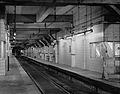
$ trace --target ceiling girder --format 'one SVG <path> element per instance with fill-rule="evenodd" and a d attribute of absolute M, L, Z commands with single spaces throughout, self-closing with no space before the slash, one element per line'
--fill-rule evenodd
<path fill-rule="evenodd" d="M 38 11 L 37 16 L 37 22 L 42 22 L 53 10 L 52 6 L 51 8 L 47 7 L 46 7 L 42 10 L 42 14 L 40 9 L 40 11 Z"/>
<path fill-rule="evenodd" d="M 73 20 L 73 15 L 50 15 L 46 17 L 47 18 L 42 21 L 44 22 L 71 22 L 72 24 Z"/>
<path fill-rule="evenodd" d="M 38 40 L 36 40 L 38 44 L 42 46 L 43 47 L 44 46 L 43 43 L 42 43 Z"/>
<path fill-rule="evenodd" d="M 16 24 L 16 28 L 58 28 L 62 28 L 61 24 L 62 25 L 64 26 L 62 27 L 71 27 L 71 23 L 67 22 L 55 22 L 54 24 L 53 22 L 51 26 L 50 24 L 52 23 L 46 23 L 46 26 L 48 27 L 45 27 L 45 23 L 30 23 L 20 24 Z M 14 28 L 14 24 L 10 24 L 10 28 Z"/>
<path fill-rule="evenodd" d="M 55 7 L 47 7 L 44 6 L 42 10 L 39 10 L 36 17 L 37 17 L 37 22 L 42 22 L 46 17 L 52 13 L 53 15 L 53 13 L 56 14 L 63 14 L 70 10 L 72 7 L 73 9 L 73 5 L 68 5 L 70 6 L 58 7 L 57 8 Z M 56 8 L 56 12 L 55 9 L 55 8 Z"/>
<path fill-rule="evenodd" d="M 105 14 L 104 15 L 104 21 L 109 22 L 120 22 L 120 9 L 118 8 L 114 5 L 106 5 L 108 6 L 104 6 L 104 8 L 107 8 L 105 9 L 109 11 Z"/>
<path fill-rule="evenodd" d="M 49 33 L 53 34 L 60 31 L 62 29 L 58 28 L 16 28 L 16 33 L 17 35 L 16 36 L 24 34 L 23 35 L 29 34 L 28 35 L 33 34 L 37 35 L 36 34 L 39 36 L 47 34 L 51 34 Z M 14 34 L 12 33 L 14 28 L 11 28 L 10 31 L 11 31 L 11 35 Z"/>
<path fill-rule="evenodd" d="M 110 6 L 120 17 L 120 9 L 119 9 L 114 5 L 110 5 Z"/>
<path fill-rule="evenodd" d="M 52 39 L 51 41 L 51 38 L 49 36 L 49 34 L 46 34 L 48 35 L 44 37 L 48 42 L 51 46 Z"/>
<path fill-rule="evenodd" d="M 55 36 L 54 38 L 52 34 L 47 35 L 52 39 L 50 40 L 56 40 Z"/>
<path fill-rule="evenodd" d="M 45 47 L 45 43 L 41 40 L 38 41 L 43 44 Z"/>
<path fill-rule="evenodd" d="M 15 42 L 17 40 L 18 42 L 18 40 L 23 42 L 26 41 L 33 41 L 37 39 L 41 39 L 37 37 L 32 38 L 28 38 L 23 37 L 19 38 L 16 38 Z"/>
<path fill-rule="evenodd" d="M 59 29 L 61 28 L 16 28 L 16 32 L 17 30 L 20 31 L 41 31 L 39 32 L 43 31 L 47 31 L 51 30 L 52 32 L 52 30 L 57 31 L 61 30 Z M 10 28 L 11 30 L 15 28 Z"/>
<path fill-rule="evenodd" d="M 36 39 L 35 43 L 40 47 L 42 46 Z"/>
<path fill-rule="evenodd" d="M 11 0 L 1 0 L 0 3 L 0 4 L 9 5 L 15 5 L 30 6 L 59 6 L 74 5 L 79 5 L 77 4 L 82 5 L 99 5 L 112 4 L 116 4 L 120 3 L 120 1 L 118 0 L 111 0 L 114 2 L 110 3 L 112 2 L 106 2 L 109 0 L 104 0 L 104 2 L 101 2 L 101 0 L 13 0 L 15 1 Z"/>
<path fill-rule="evenodd" d="M 36 22 L 36 15 L 34 14 L 16 14 L 16 23 L 32 23 Z M 8 23 L 14 23 L 15 15 L 13 14 L 7 14 L 7 19 Z"/>
<path fill-rule="evenodd" d="M 50 41 L 48 41 L 44 36 L 43 40 L 45 40 L 45 41 L 49 47 L 50 43 L 51 45 Z"/>
<path fill-rule="evenodd" d="M 49 43 L 43 38 L 42 37 L 41 41 L 44 42 L 45 45 L 48 46 L 49 46 Z"/>
<path fill-rule="evenodd" d="M 36 48 L 40 46 L 36 43 L 34 43 L 34 44 Z"/>
<path fill-rule="evenodd" d="M 48 42 L 46 40 L 45 41 L 43 37 L 42 39 L 39 39 L 46 45 L 44 46 L 49 46 Z"/>

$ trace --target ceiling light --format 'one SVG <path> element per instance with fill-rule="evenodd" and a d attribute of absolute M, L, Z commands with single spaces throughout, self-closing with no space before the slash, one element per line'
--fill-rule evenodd
<path fill-rule="evenodd" d="M 15 36 L 12 38 L 15 39 Z"/>
<path fill-rule="evenodd" d="M 16 36 L 16 33 L 14 33 L 14 36 Z"/>
<path fill-rule="evenodd" d="M 93 29 L 88 29 L 90 30 L 86 30 L 82 32 L 75 33 L 74 35 L 81 34 L 92 33 L 93 31 Z"/>

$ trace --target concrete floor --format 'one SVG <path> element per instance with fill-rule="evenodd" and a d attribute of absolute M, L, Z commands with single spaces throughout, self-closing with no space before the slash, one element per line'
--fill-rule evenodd
<path fill-rule="evenodd" d="M 9 70 L 6 74 L 6 76 L 0 76 L 0 94 L 40 94 L 40 93 L 36 86 L 35 85 L 24 70 L 23 69 L 14 56 L 11 56 L 10 59 L 10 72 Z"/>

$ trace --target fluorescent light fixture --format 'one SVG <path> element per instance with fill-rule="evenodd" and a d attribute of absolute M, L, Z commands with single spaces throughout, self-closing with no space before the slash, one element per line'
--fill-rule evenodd
<path fill-rule="evenodd" d="M 25 24 L 22 22 L 18 22 L 15 24 Z"/>
<path fill-rule="evenodd" d="M 16 36 L 16 33 L 14 33 L 14 36 Z"/>
<path fill-rule="evenodd" d="M 93 32 L 93 29 L 88 29 L 90 30 L 86 30 L 82 32 L 75 33 L 74 35 L 81 34 L 85 34 L 89 32 L 91 32 L 89 33 Z"/>
<path fill-rule="evenodd" d="M 88 29 L 90 30 L 86 30 L 85 33 L 92 33 L 93 31 L 93 29 Z"/>
<path fill-rule="evenodd" d="M 15 36 L 12 38 L 15 39 Z"/>

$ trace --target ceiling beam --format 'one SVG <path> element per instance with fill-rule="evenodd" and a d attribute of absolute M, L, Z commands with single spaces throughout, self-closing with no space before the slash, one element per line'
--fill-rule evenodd
<path fill-rule="evenodd" d="M 47 7 L 44 7 L 44 8 L 41 13 L 41 10 L 38 11 L 37 16 L 37 22 L 41 22 L 52 12 L 53 12 L 54 9 L 51 7 L 52 8 Z"/>
<path fill-rule="evenodd" d="M 56 28 L 62 28 L 71 27 L 71 23 L 69 22 L 51 22 L 53 23 L 49 23 L 47 26 L 47 28 L 53 27 Z"/>
<path fill-rule="evenodd" d="M 16 14 L 16 23 L 32 23 L 36 22 L 36 15 L 34 14 Z M 13 14 L 7 14 L 7 19 L 8 23 L 14 23 L 15 15 Z"/>
<path fill-rule="evenodd" d="M 39 37 L 30 38 L 28 37 L 29 38 L 23 37 L 19 38 L 16 38 L 16 40 L 24 41 L 22 40 L 26 41 L 26 39 L 29 40 L 36 40 L 41 38 Z"/>
<path fill-rule="evenodd" d="M 108 5 L 117 13 L 120 17 L 120 9 L 118 8 L 114 5 Z M 119 2 L 119 7 L 120 5 L 120 0 L 107 0 L 108 3 L 109 2 L 110 3 Z M 105 3 L 106 0 L 104 1 Z"/>
<path fill-rule="evenodd" d="M 73 20 L 73 15 L 50 15 L 46 17 L 47 18 L 42 21 L 44 22 L 71 22 L 72 24 Z"/>
<path fill-rule="evenodd" d="M 37 22 L 42 22 L 44 20 L 51 14 L 55 11 L 54 9 L 55 7 L 45 7 L 45 5 L 42 9 L 41 11 L 41 7 L 37 14 L 36 18 Z M 56 15 L 57 14 L 61 14 L 62 13 L 63 14 L 67 11 L 73 7 L 74 6 L 68 5 L 70 6 L 60 7 L 56 7 Z"/>
<path fill-rule="evenodd" d="M 35 41 L 38 46 L 40 47 L 45 46 L 37 40 Z"/>
<path fill-rule="evenodd" d="M 44 45 L 45 47 L 45 43 L 41 40 L 37 40 Z"/>
<path fill-rule="evenodd" d="M 56 22 L 51 24 L 53 24 L 54 25 L 50 25 L 51 23 L 46 23 L 46 26 L 48 27 L 45 27 L 45 23 L 30 23 L 20 24 L 16 24 L 16 28 L 62 28 L 65 26 L 65 27 L 70 27 L 72 25 L 68 22 Z M 10 28 L 14 28 L 14 24 L 12 24 L 11 23 Z M 64 26 L 61 27 L 61 25 L 64 25 Z M 66 24 L 67 25 L 65 25 L 65 24 Z"/>
<path fill-rule="evenodd" d="M 24 35 L 29 34 L 27 35 L 35 33 L 33 34 L 39 34 L 37 35 L 42 34 L 48 34 L 52 33 L 52 34 L 60 31 L 62 29 L 58 28 L 16 28 L 16 34 L 18 35 L 22 35 L 23 34 Z M 12 32 L 14 28 L 9 29 L 12 31 L 10 32 Z"/>
<path fill-rule="evenodd" d="M 13 0 L 15 1 L 9 0 L 0 0 L 0 4 L 9 5 L 17 5 L 22 6 L 20 5 L 25 6 L 59 6 L 74 5 L 79 5 L 77 4 L 82 5 L 102 5 L 115 4 L 119 4 L 120 2 L 119 0 L 112 0 L 113 2 L 114 3 L 108 2 L 101 2 L 101 0 Z M 106 1 L 108 0 L 103 0 Z"/>
<path fill-rule="evenodd" d="M 47 30 L 45 31 L 52 30 L 56 30 L 56 31 L 61 29 L 59 28 L 16 28 L 16 30 L 21 31 L 43 31 Z M 15 28 L 10 28 L 10 30 L 14 29 Z"/>
<path fill-rule="evenodd" d="M 110 6 L 120 17 L 120 9 L 119 9 L 114 5 L 110 5 Z"/>

